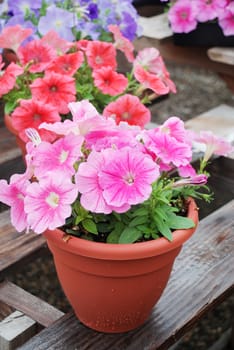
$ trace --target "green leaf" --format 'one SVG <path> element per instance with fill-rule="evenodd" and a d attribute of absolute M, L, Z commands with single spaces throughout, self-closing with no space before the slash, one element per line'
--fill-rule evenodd
<path fill-rule="evenodd" d="M 169 227 L 168 228 L 168 224 L 163 221 L 159 220 L 156 222 L 157 226 L 157 227 L 160 233 L 166 238 L 170 241 L 172 241 L 172 233 Z"/>
<path fill-rule="evenodd" d="M 122 233 L 119 239 L 119 243 L 122 244 L 134 243 L 136 241 L 140 238 L 142 237 L 142 233 L 135 227 L 126 227 Z"/>
<path fill-rule="evenodd" d="M 86 231 L 87 231 L 94 234 L 98 234 L 97 228 L 95 222 L 93 220 L 89 219 L 85 219 L 82 222 L 81 221 L 82 225 Z"/>
<path fill-rule="evenodd" d="M 107 238 L 107 243 L 115 243 L 113 244 L 119 243 L 119 239 L 124 228 L 124 224 L 121 222 L 117 222 L 114 229 L 110 233 Z"/>
<path fill-rule="evenodd" d="M 150 234 L 152 233 L 152 229 L 148 226 L 150 225 L 137 225 L 136 228 L 144 234 Z"/>
<path fill-rule="evenodd" d="M 169 217 L 167 222 L 169 227 L 173 229 L 188 229 L 194 227 L 195 227 L 195 225 L 192 219 L 185 217 L 176 215 L 172 213 Z"/>
<path fill-rule="evenodd" d="M 136 217 L 132 220 L 131 221 L 129 224 L 129 227 L 137 227 L 135 226 L 147 223 L 148 219 L 148 216 L 140 216 Z"/>
<path fill-rule="evenodd" d="M 148 215 L 148 210 L 146 208 L 142 207 L 143 208 L 139 208 L 134 211 L 132 215 L 133 217 L 140 216 L 144 216 Z"/>

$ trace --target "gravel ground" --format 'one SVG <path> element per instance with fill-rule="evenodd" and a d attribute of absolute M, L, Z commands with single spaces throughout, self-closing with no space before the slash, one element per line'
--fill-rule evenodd
<path fill-rule="evenodd" d="M 204 70 L 192 69 L 189 67 L 174 66 L 170 64 L 168 67 L 172 78 L 176 84 L 178 92 L 159 102 L 155 103 L 150 107 L 153 114 L 152 121 L 160 123 L 172 115 L 180 116 L 184 121 L 220 104 L 225 103 L 234 106 L 234 97 L 220 78 L 211 72 Z M 32 263 L 24 267 L 21 273 L 9 276 L 9 279 L 21 286 L 33 294 L 37 295 L 60 309 L 67 312 L 70 308 L 62 291 L 58 282 L 50 254 L 43 258 L 37 259 Z M 232 296 L 221 305 L 197 323 L 196 327 L 184 337 L 176 349 L 179 350 L 207 350 L 212 343 L 217 340 L 222 333 L 231 326 L 231 307 L 233 306 L 234 296 Z M 225 349 L 231 349 L 230 346 Z"/>

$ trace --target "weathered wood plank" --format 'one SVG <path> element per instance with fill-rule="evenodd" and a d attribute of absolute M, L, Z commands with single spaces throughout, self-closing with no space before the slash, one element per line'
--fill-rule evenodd
<path fill-rule="evenodd" d="M 185 245 L 175 263 L 172 274 L 167 287 L 161 299 L 154 308 L 151 316 L 145 324 L 137 330 L 117 335 L 94 332 L 81 324 L 72 313 L 67 314 L 54 324 L 41 332 L 19 349 L 24 350 L 36 349 L 41 350 L 54 349 L 58 350 L 67 349 L 92 350 L 96 349 L 109 350 L 131 350 L 166 349 L 175 342 L 208 310 L 220 302 L 233 291 L 234 281 L 234 257 L 233 253 L 234 243 L 233 235 L 234 223 L 234 200 L 233 200 L 201 221 L 195 234 Z"/>
<path fill-rule="evenodd" d="M 208 57 L 212 60 L 215 61 L 225 63 L 230 65 L 234 65 L 234 48 L 216 47 L 212 47 L 207 50 Z"/>
<path fill-rule="evenodd" d="M 36 235 L 35 233 L 23 234 L 18 233 L 10 223 L 10 211 L 8 210 L 0 213 L 0 279 L 7 274 L 9 270 L 17 267 L 25 262 L 24 260 L 25 258 L 29 259 L 36 254 L 39 254 L 39 250 L 47 250 L 45 239 L 42 235 Z"/>
<path fill-rule="evenodd" d="M 18 311 L 14 311 L 13 313 L 0 322 L 0 350 L 11 350 L 15 349 L 24 343 L 34 335 L 36 334 L 36 322 L 27 316 L 22 313 Z"/>
<path fill-rule="evenodd" d="M 4 126 L 0 128 L 0 151 L 1 149 L 0 158 L 0 164 L 16 158 L 21 156 L 21 151 L 17 145 L 16 143 L 15 136 L 12 134 L 11 134 Z"/>
<path fill-rule="evenodd" d="M 65 314 L 46 302 L 33 295 L 29 293 L 23 289 L 12 283 L 7 281 L 5 281 L 0 284 L 0 300 L 6 304 L 9 305 L 17 310 L 22 312 L 43 326 L 47 327 L 54 323 L 57 320 Z"/>

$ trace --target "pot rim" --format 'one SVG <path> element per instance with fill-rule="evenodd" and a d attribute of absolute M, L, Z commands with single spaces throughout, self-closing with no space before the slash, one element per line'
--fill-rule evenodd
<path fill-rule="evenodd" d="M 162 254 L 177 248 L 187 241 L 195 231 L 198 224 L 198 208 L 193 198 L 189 198 L 189 205 L 187 217 L 192 219 L 195 224 L 195 228 L 175 230 L 173 233 L 173 239 L 170 243 L 166 238 L 162 237 L 158 239 L 145 242 L 141 242 L 130 244 L 115 244 L 95 242 L 79 238 L 79 237 L 72 236 L 66 241 L 63 239 L 64 235 L 63 231 L 59 229 L 45 231 L 44 235 L 49 244 L 54 244 L 59 248 L 66 251 L 87 257 L 98 258 L 96 259 L 125 260 L 132 260 L 140 258 L 150 257 Z"/>

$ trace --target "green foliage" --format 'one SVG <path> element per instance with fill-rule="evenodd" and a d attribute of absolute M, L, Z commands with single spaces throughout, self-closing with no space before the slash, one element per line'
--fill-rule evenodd
<path fill-rule="evenodd" d="M 78 199 L 73 206 L 73 212 L 71 222 L 66 224 L 68 234 L 74 234 L 86 239 L 90 239 L 95 241 L 104 242 L 115 244 L 127 244 L 142 241 L 146 241 L 163 237 L 170 241 L 173 239 L 173 231 L 179 229 L 188 229 L 194 227 L 194 222 L 190 219 L 186 217 L 187 211 L 187 203 L 186 198 L 191 197 L 208 200 L 211 200 L 211 194 L 200 191 L 203 189 L 208 192 L 207 186 L 184 186 L 180 188 L 174 188 L 173 184 L 176 179 L 161 178 L 153 184 L 153 190 L 150 198 L 139 205 L 134 206 L 127 212 L 120 214 L 113 212 L 108 215 L 91 213 L 82 208 Z M 70 230 L 73 226 L 73 231 Z"/>

